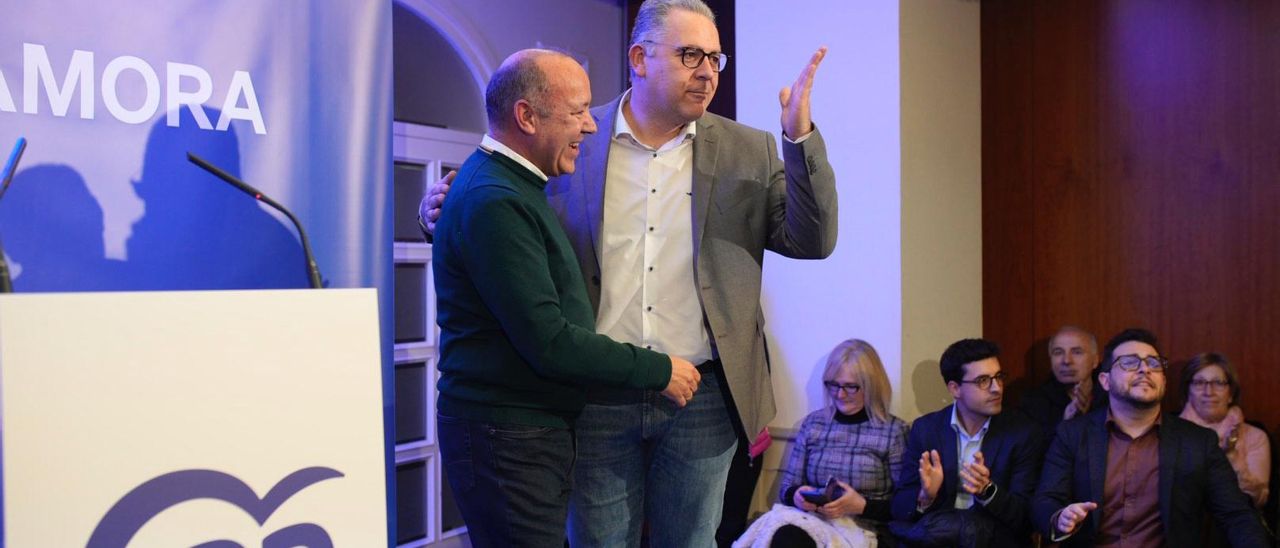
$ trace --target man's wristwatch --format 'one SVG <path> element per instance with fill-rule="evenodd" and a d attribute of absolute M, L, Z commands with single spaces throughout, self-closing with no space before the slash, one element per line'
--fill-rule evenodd
<path fill-rule="evenodd" d="M 994 495 L 996 491 L 996 487 L 994 482 L 990 482 L 977 494 L 977 498 L 983 501 L 989 501 Z"/>

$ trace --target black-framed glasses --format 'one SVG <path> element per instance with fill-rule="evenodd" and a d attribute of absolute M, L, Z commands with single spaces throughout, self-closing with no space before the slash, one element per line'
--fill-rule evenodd
<path fill-rule="evenodd" d="M 988 390 L 993 382 L 997 382 L 1001 387 L 1005 386 L 1007 376 L 1005 372 L 1000 372 L 993 375 L 982 375 L 971 380 L 963 380 L 957 381 L 961 384 L 975 384 L 979 390 Z"/>
<path fill-rule="evenodd" d="M 846 394 L 853 395 L 860 391 L 861 387 L 859 384 L 853 383 L 837 383 L 833 381 L 824 381 L 823 384 L 826 390 L 834 394 L 843 389 Z"/>
<path fill-rule="evenodd" d="M 1227 380 L 1216 380 L 1195 379 L 1190 382 L 1190 386 L 1193 390 L 1204 391 L 1212 390 L 1215 391 L 1220 391 L 1225 389 L 1231 385 Z"/>
<path fill-rule="evenodd" d="M 704 59 L 709 59 L 712 70 L 718 73 L 722 71 L 727 65 L 729 59 L 728 55 L 722 52 L 707 52 L 699 48 L 687 46 L 680 46 L 658 42 L 650 40 L 641 40 L 645 42 L 670 47 L 675 49 L 684 66 L 691 69 L 697 69 L 703 63 Z"/>
<path fill-rule="evenodd" d="M 1146 364 L 1149 371 L 1156 372 L 1163 372 L 1168 363 L 1168 359 L 1156 355 L 1141 357 L 1136 354 L 1128 354 L 1116 357 L 1113 361 L 1111 365 L 1127 372 L 1137 371 L 1142 364 Z"/>

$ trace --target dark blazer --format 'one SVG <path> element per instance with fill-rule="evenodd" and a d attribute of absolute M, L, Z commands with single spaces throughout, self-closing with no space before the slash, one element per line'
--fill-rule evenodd
<path fill-rule="evenodd" d="M 1233 546 L 1244 547 L 1269 546 L 1270 540 L 1246 497 L 1238 487 L 1237 479 L 1213 432 L 1166 412 L 1159 430 L 1159 506 L 1166 544 L 1170 548 L 1199 546 L 1202 538 L 1203 516 L 1210 513 L 1225 532 Z M 1054 532 L 1051 520 L 1060 509 L 1072 503 L 1086 501 L 1101 502 L 1103 495 L 1109 434 L 1105 425 L 1107 409 L 1103 408 L 1061 423 L 1046 456 L 1040 482 L 1032 502 L 1033 523 L 1049 538 Z M 1076 533 L 1062 542 L 1063 548 L 1091 546 L 1095 544 L 1103 508 L 1099 508 L 1089 514 Z"/>
<path fill-rule="evenodd" d="M 1030 543 L 1027 509 L 1039 475 L 1043 443 L 1038 427 L 1019 413 L 1007 410 L 992 418 L 980 449 L 998 491 L 987 505 L 976 502 L 972 509 L 995 518 L 1003 530 L 998 539 L 1015 542 L 1012 546 L 1026 546 Z M 926 513 L 955 507 L 956 494 L 960 488 L 957 435 L 950 422 L 954 404 L 916 419 L 911 428 L 903 458 L 909 463 L 917 462 L 924 450 L 938 450 L 945 478 L 937 497 Z M 915 521 L 922 515 L 915 510 L 920 485 L 918 466 L 904 466 L 895 490 L 892 506 L 893 519 Z"/>
<path fill-rule="evenodd" d="M 1045 442 L 1050 442 L 1056 434 L 1057 426 L 1061 423 L 1064 410 L 1072 400 L 1070 393 L 1072 386 L 1058 382 L 1051 374 L 1047 381 L 1023 394 L 1018 411 L 1024 413 L 1027 417 L 1041 426 Z M 1090 411 L 1107 406 L 1107 392 L 1100 388 L 1095 377 L 1091 398 Z"/>
<path fill-rule="evenodd" d="M 694 280 L 713 344 L 721 361 L 742 434 L 749 442 L 774 418 L 776 410 L 764 341 L 764 319 L 760 304 L 762 266 L 766 249 L 790 258 L 809 259 L 825 258 L 833 252 L 837 235 L 837 199 L 835 180 L 821 133 L 816 129 L 802 144 L 783 143 L 781 161 L 774 135 L 707 112 L 697 122 L 693 145 L 692 225 Z M 546 192 L 576 252 L 593 307 L 598 313 L 601 288 L 601 229 L 608 158 L 620 97 L 591 110 L 599 131 L 584 138 L 574 173 L 550 179 Z"/>

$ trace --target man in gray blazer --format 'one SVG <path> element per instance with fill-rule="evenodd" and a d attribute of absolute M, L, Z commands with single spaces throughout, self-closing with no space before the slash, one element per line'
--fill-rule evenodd
<path fill-rule="evenodd" d="M 581 143 L 576 173 L 549 181 L 547 194 L 575 249 L 602 335 L 701 363 L 702 385 L 686 407 L 680 408 L 650 391 L 591 388 L 587 405 L 577 423 L 578 453 L 570 511 L 569 537 L 574 546 L 639 546 L 642 526 L 647 520 L 650 546 L 712 546 L 729 467 L 737 445 L 755 438 L 775 415 L 760 305 L 761 273 L 765 248 L 791 258 L 823 259 L 833 251 L 837 235 L 835 182 L 821 135 L 810 120 L 810 96 L 814 75 L 827 49 L 818 49 L 792 86 L 781 91 L 784 160 L 779 161 L 773 135 L 706 112 L 728 57 L 722 53 L 713 14 L 701 0 L 648 0 L 640 7 L 627 56 L 633 88 L 591 113 L 600 129 Z M 423 219 L 433 222 L 442 189 L 439 184 L 423 201 Z"/>

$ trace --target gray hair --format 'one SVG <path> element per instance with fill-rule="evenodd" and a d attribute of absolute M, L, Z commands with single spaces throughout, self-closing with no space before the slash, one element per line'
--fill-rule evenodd
<path fill-rule="evenodd" d="M 1091 333 L 1079 327 L 1071 325 L 1064 325 L 1057 330 L 1049 340 L 1050 352 L 1052 352 L 1052 345 L 1054 340 L 1059 336 L 1063 334 L 1070 333 L 1078 334 L 1084 337 L 1089 346 L 1090 351 L 1096 356 L 1098 356 L 1098 345 L 1096 337 Z"/>
<path fill-rule="evenodd" d="M 646 40 L 654 40 L 659 33 L 664 30 L 667 17 L 672 10 L 679 9 L 702 15 L 715 22 L 715 16 L 711 9 L 701 0 L 646 0 L 639 8 L 635 21 L 631 37 L 631 44 L 638 44 Z"/>
<path fill-rule="evenodd" d="M 493 74 L 486 88 L 485 103 L 490 128 L 505 128 L 511 120 L 513 108 L 518 101 L 525 100 L 541 115 L 546 115 L 547 96 L 551 90 L 551 83 L 538 60 L 548 56 L 566 56 L 562 53 L 550 50 L 536 49 L 529 49 L 516 52 L 507 58 Z"/>

